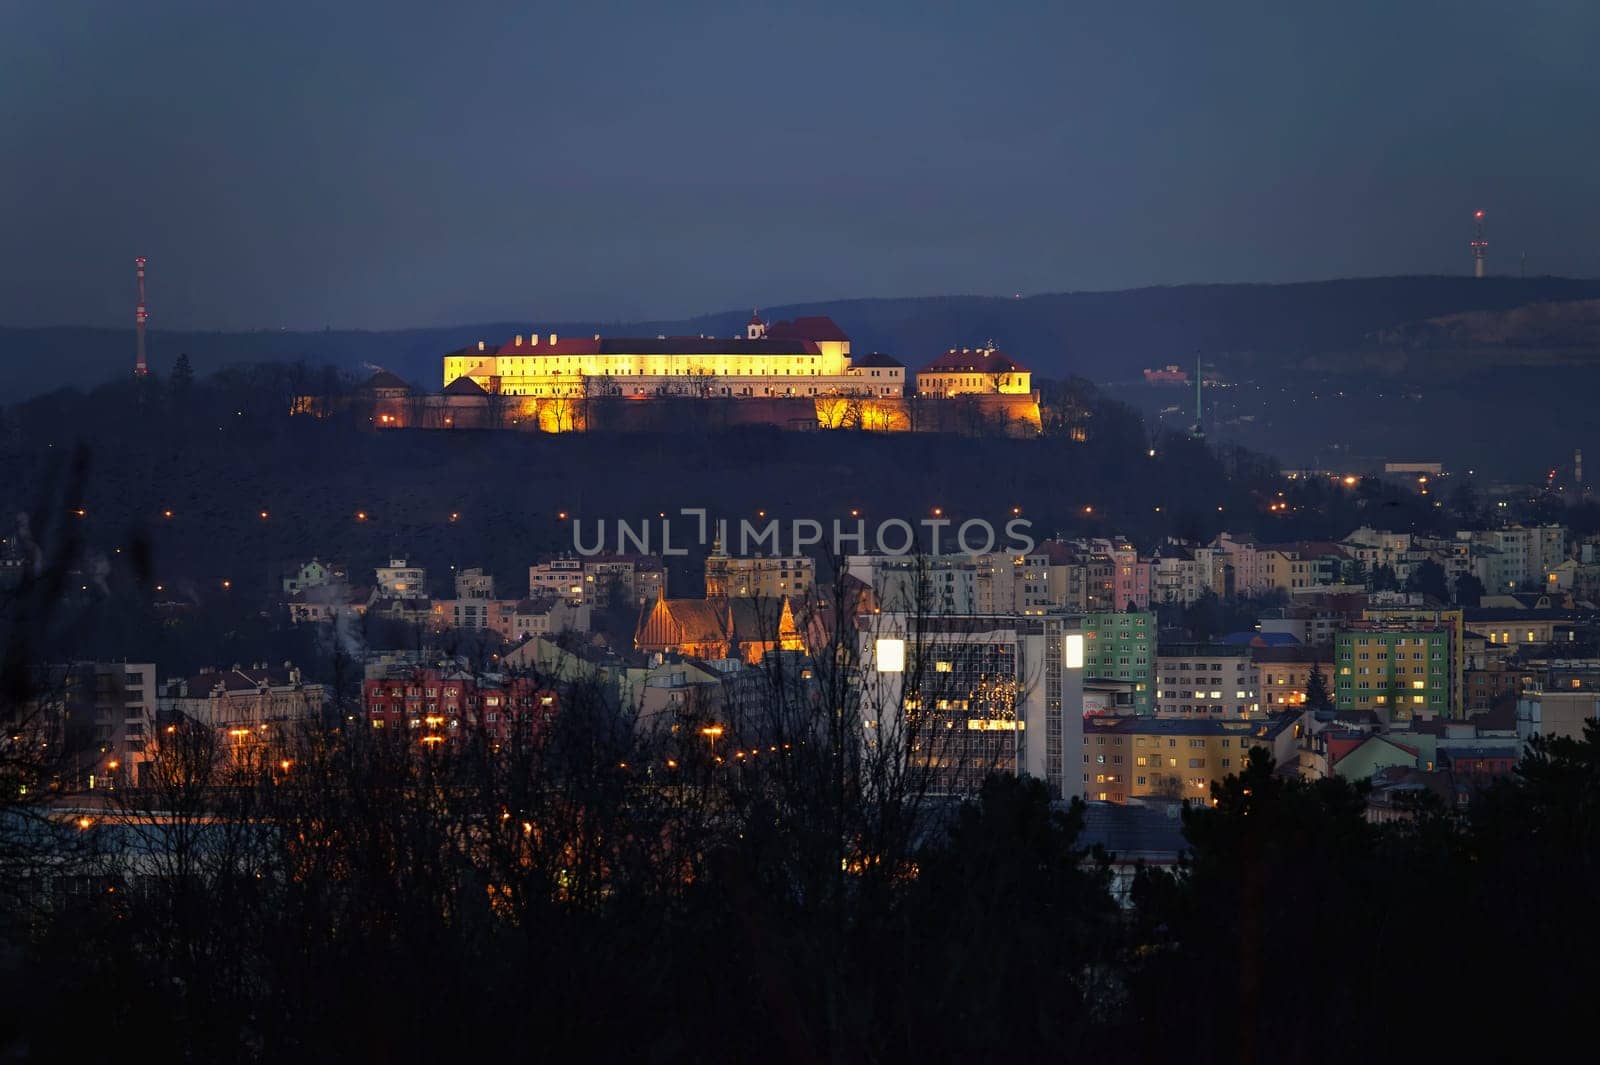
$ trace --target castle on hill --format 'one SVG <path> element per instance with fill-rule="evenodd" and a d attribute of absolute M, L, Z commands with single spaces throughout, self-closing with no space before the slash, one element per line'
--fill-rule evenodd
<path fill-rule="evenodd" d="M 850 338 L 830 317 L 818 316 L 768 323 L 756 312 L 740 337 L 619 338 L 521 334 L 497 346 L 481 341 L 443 356 L 443 390 L 424 394 L 389 372 L 378 373 L 364 388 L 375 428 L 512 428 L 551 432 L 592 430 L 657 431 L 683 425 L 686 418 L 702 426 L 765 424 L 797 429 L 1033 433 L 1039 429 L 1038 393 L 1032 389 L 1031 371 L 993 347 L 951 349 L 922 368 L 912 381 L 903 363 L 881 352 L 853 357 Z"/>

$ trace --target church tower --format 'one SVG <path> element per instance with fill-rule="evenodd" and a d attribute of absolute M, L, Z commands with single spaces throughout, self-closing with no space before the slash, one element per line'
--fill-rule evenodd
<path fill-rule="evenodd" d="M 756 340 L 765 338 L 767 331 L 766 323 L 761 318 L 758 311 L 754 311 L 747 325 L 747 339 Z"/>

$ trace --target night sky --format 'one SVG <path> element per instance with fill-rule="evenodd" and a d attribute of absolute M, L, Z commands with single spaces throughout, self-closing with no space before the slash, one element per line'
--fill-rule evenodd
<path fill-rule="evenodd" d="M 725 3 L 418 3 L 402 0 L 242 3 L 105 0 L 0 0 L 0 324 L 131 324 L 133 256 L 150 256 L 152 327 L 393 327 L 487 320 L 629 319 L 840 297 L 1108 289 L 1149 284 L 1467 271 L 1471 210 L 1489 211 L 1491 272 L 1515 272 L 1525 250 L 1530 273 L 1599 274 L 1600 6 L 1591 0 L 1334 3 Z"/>

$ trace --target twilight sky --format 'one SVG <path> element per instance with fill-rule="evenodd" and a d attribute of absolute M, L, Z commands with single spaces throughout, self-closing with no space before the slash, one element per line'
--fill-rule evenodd
<path fill-rule="evenodd" d="M 1039 2 L 896 0 L 737 2 L 341 0 L 222 3 L 210 0 L 0 0 L 0 325 L 132 323 L 132 257 L 150 257 L 152 327 L 394 327 L 502 319 L 627 319 L 838 297 L 1059 291 L 1205 281 L 1276 280 L 1466 270 L 1471 209 L 1489 211 L 1491 272 L 1515 272 L 1525 250 L 1530 273 L 1599 275 L 1600 5 L 1591 0 Z"/>

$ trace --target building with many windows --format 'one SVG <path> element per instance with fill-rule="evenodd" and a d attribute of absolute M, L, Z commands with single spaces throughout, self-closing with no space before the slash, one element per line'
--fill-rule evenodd
<path fill-rule="evenodd" d="M 1459 608 L 1451 608 L 1420 606 L 1372 606 L 1362 610 L 1361 619 L 1387 626 L 1421 625 L 1442 627 L 1449 632 L 1448 659 L 1449 691 L 1448 709 L 1440 712 L 1448 716 L 1460 716 L 1466 704 L 1465 689 L 1466 649 L 1466 612 Z"/>
<path fill-rule="evenodd" d="M 1090 679 L 1123 681 L 1131 685 L 1134 712 L 1139 715 L 1152 715 L 1156 708 L 1156 619 L 1154 613 L 1094 612 L 1085 615 L 1082 621 L 1086 649 L 1085 676 Z"/>
<path fill-rule="evenodd" d="M 1342 711 L 1374 711 L 1394 723 L 1422 715 L 1446 717 L 1452 714 L 1451 631 L 1444 623 L 1356 622 L 1335 637 L 1335 706 Z"/>
<path fill-rule="evenodd" d="M 533 678 L 400 666 L 381 676 L 369 676 L 363 684 L 363 708 L 372 728 L 398 732 L 407 740 L 430 746 L 480 735 L 495 744 L 536 739 L 554 717 L 558 707 L 555 693 L 540 687 Z"/>
<path fill-rule="evenodd" d="M 994 394 L 1027 395 L 1031 393 L 1031 371 L 996 349 L 992 340 L 986 346 L 975 349 L 952 348 L 917 372 L 916 381 L 919 396 L 950 397 L 966 394 Z"/>
<path fill-rule="evenodd" d="M 529 568 L 529 597 L 533 599 L 556 598 L 603 607 L 614 601 L 639 605 L 652 601 L 666 591 L 666 577 L 661 558 L 651 555 L 602 554 L 586 557 L 565 555 L 549 558 Z"/>
<path fill-rule="evenodd" d="M 989 773 L 999 771 L 1038 776 L 1057 800 L 1083 796 L 1081 781 L 1068 762 L 1082 735 L 1084 639 L 1076 619 L 1014 615 L 918 616 L 886 612 L 860 618 L 860 673 L 856 687 L 867 758 L 905 759 L 913 770 L 924 772 L 930 794 L 959 795 L 974 793 Z"/>
<path fill-rule="evenodd" d="M 1135 799 L 1162 799 L 1209 803 L 1212 785 L 1242 770 L 1253 749 L 1262 748 L 1276 766 L 1291 760 L 1302 729 L 1302 713 L 1294 710 L 1267 720 L 1189 720 L 1131 717 L 1093 717 L 1083 720 L 1082 769 L 1084 796 L 1091 801 L 1120 803 Z"/>
<path fill-rule="evenodd" d="M 428 597 L 426 569 L 409 563 L 405 558 L 391 558 L 387 566 L 376 567 L 377 596 L 398 599 L 422 599 Z"/>
<path fill-rule="evenodd" d="M 898 398 L 904 395 L 904 367 L 887 356 L 875 355 L 859 367 L 852 362 L 849 338 L 829 317 L 817 316 L 770 324 L 753 315 L 743 336 L 729 338 L 707 337 L 605 338 L 531 334 L 492 346 L 481 341 L 443 357 L 445 387 L 465 378 L 487 395 L 555 399 L 578 399 L 601 396 L 634 397 L 812 397 L 832 394 Z"/>
<path fill-rule="evenodd" d="M 1218 644 L 1169 644 L 1159 647 L 1156 663 L 1156 714 L 1162 717 L 1209 718 L 1246 718 L 1260 715 L 1261 710 L 1255 665 L 1248 645 Z"/>
<path fill-rule="evenodd" d="M 206 668 L 191 676 L 164 680 L 157 703 L 162 721 L 157 740 L 178 722 L 186 720 L 216 731 L 219 751 L 238 763 L 263 758 L 273 760 L 299 740 L 306 725 L 318 722 L 333 697 L 328 685 L 307 681 L 299 669 L 286 661 L 280 668 L 261 663 L 227 669 Z"/>
<path fill-rule="evenodd" d="M 1268 715 L 1305 706 L 1307 689 L 1313 670 L 1320 670 L 1326 690 L 1331 698 L 1333 691 L 1333 667 L 1330 647 L 1323 645 L 1306 646 L 1251 646 L 1250 653 L 1255 666 L 1261 709 Z"/>
<path fill-rule="evenodd" d="M 146 744 L 157 710 L 154 663 L 80 662 L 68 665 L 41 667 L 32 678 L 34 689 L 27 706 L 7 727 L 37 730 L 36 741 L 43 745 L 53 744 L 70 752 L 68 765 L 63 766 L 63 782 L 76 787 L 96 788 L 138 782 L 141 767 L 148 759 Z"/>
<path fill-rule="evenodd" d="M 705 566 L 705 594 L 708 599 L 721 597 L 778 599 L 786 596 L 799 604 L 811 597 L 814 584 L 815 561 L 808 556 L 732 557 L 724 553 L 718 545 L 707 559 Z"/>

